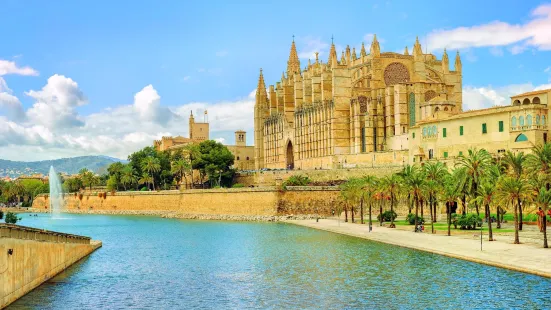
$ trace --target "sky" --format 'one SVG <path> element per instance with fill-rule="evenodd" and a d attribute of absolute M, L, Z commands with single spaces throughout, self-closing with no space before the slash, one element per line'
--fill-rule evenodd
<path fill-rule="evenodd" d="M 253 144 L 254 93 L 261 67 L 267 84 L 275 84 L 285 69 L 291 44 L 294 36 L 302 66 L 318 51 L 325 62 L 333 36 L 338 55 L 348 44 L 359 51 L 362 41 L 368 46 L 376 33 L 382 52 L 403 52 L 406 45 L 411 53 L 417 35 L 424 50 L 440 57 L 446 47 L 452 63 L 456 50 L 461 54 L 463 66 L 463 109 L 467 110 L 509 104 L 509 96 L 534 89 L 551 88 L 551 1 L 519 1 L 353 1 L 234 1 L 231 5 L 226 1 L 60 1 L 0 0 L 0 159 L 29 161 L 86 155 L 104 155 L 125 159 L 131 153 L 151 144 L 153 140 L 168 135 L 188 135 L 188 116 L 192 110 L 201 121 L 204 109 L 208 110 L 212 138 L 227 144 L 234 144 L 234 130 L 247 130 L 247 143 Z"/>

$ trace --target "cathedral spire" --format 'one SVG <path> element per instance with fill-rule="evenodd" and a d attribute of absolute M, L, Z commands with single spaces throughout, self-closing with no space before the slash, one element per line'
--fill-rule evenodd
<path fill-rule="evenodd" d="M 460 72 L 462 71 L 462 66 L 460 57 L 459 52 L 458 50 L 456 55 L 455 62 L 455 71 Z"/>
<path fill-rule="evenodd" d="M 370 54 L 374 57 L 379 57 L 380 55 L 380 48 L 379 43 L 377 39 L 376 34 L 374 34 L 374 35 L 370 50 Z"/>
<path fill-rule="evenodd" d="M 366 52 L 365 47 L 363 41 L 362 44 L 361 50 L 360 54 L 360 57 L 362 57 L 366 56 Z"/>
<path fill-rule="evenodd" d="M 329 54 L 328 63 L 328 64 L 332 66 L 334 64 L 333 61 L 337 62 L 337 55 L 334 43 L 332 43 Z M 333 37 L 332 40 L 333 42 Z"/>
<path fill-rule="evenodd" d="M 416 37 L 416 41 L 414 45 L 413 54 L 413 55 L 415 58 L 419 58 L 423 56 L 421 44 L 420 45 L 418 37 Z"/>
<path fill-rule="evenodd" d="M 349 45 L 347 45 L 346 50 L 346 60 L 347 64 L 350 64 L 351 60 L 351 51 Z"/>
<path fill-rule="evenodd" d="M 408 47 L 406 46 L 405 48 L 404 55 L 409 55 Z"/>
<path fill-rule="evenodd" d="M 446 50 L 445 48 L 443 53 L 442 60 L 442 69 L 444 73 L 448 73 L 449 71 L 449 62 L 448 55 Z"/>
<path fill-rule="evenodd" d="M 260 73 L 258 81 L 258 83 L 256 91 L 256 97 L 257 105 L 259 102 L 262 106 L 263 105 L 267 103 L 267 95 L 265 83 L 263 75 L 262 69 L 260 69 Z"/>
<path fill-rule="evenodd" d="M 346 52 L 342 51 L 340 63 L 342 65 L 346 65 L 346 62 L 345 53 Z"/>
<path fill-rule="evenodd" d="M 287 75 L 290 76 L 295 73 L 299 73 L 300 71 L 300 63 L 297 52 L 296 47 L 294 40 L 294 36 L 293 35 L 293 39 L 290 52 L 289 59 L 287 63 Z"/>
<path fill-rule="evenodd" d="M 353 47 L 352 50 L 352 60 L 356 60 L 357 58 L 355 47 Z"/>

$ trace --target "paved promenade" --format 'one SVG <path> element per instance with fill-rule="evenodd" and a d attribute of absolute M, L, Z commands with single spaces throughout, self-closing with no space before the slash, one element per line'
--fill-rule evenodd
<path fill-rule="evenodd" d="M 372 233 L 368 232 L 368 225 L 363 225 L 340 222 L 334 219 L 320 219 L 318 223 L 314 220 L 302 220 L 288 221 L 288 223 L 334 232 L 380 242 L 424 251 L 465 260 L 542 276 L 551 278 L 551 249 L 543 249 L 541 245 L 527 244 L 514 244 L 502 241 L 488 242 L 488 235 L 484 236 L 482 251 L 480 249 L 480 238 L 461 236 L 433 235 L 429 233 L 417 233 L 378 226 L 378 223 L 374 223 Z"/>

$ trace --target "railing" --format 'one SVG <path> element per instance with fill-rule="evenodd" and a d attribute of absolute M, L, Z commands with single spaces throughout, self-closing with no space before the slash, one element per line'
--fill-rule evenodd
<path fill-rule="evenodd" d="M 0 238 L 10 238 L 26 240 L 61 243 L 90 244 L 91 237 L 82 236 L 63 233 L 34 228 L 11 224 L 0 224 Z"/>
<path fill-rule="evenodd" d="M 525 125 L 523 126 L 512 126 L 510 127 L 510 131 L 517 131 L 528 130 L 539 129 L 541 130 L 546 129 L 549 127 L 546 125 Z"/>

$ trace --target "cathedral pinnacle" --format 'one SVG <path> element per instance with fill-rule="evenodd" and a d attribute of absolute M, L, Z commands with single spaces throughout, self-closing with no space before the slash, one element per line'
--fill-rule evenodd
<path fill-rule="evenodd" d="M 418 36 L 417 38 L 416 36 L 416 41 L 414 45 L 413 54 L 416 57 L 421 57 L 423 55 L 421 45 L 419 42 Z"/>
<path fill-rule="evenodd" d="M 445 48 L 443 53 L 442 60 L 442 68 L 444 73 L 448 73 L 449 71 L 449 62 L 448 55 L 446 51 L 446 49 Z"/>
<path fill-rule="evenodd" d="M 259 100 L 261 103 L 265 103 L 267 99 L 267 95 L 266 88 L 263 75 L 262 69 L 260 69 L 260 73 L 257 87 L 256 92 L 257 103 Z"/>
<path fill-rule="evenodd" d="M 405 48 L 404 55 L 409 55 L 408 47 L 406 46 Z"/>
<path fill-rule="evenodd" d="M 345 53 L 346 52 L 342 51 L 340 63 L 342 65 L 346 65 Z"/>
<path fill-rule="evenodd" d="M 376 36 L 376 34 L 374 34 L 373 39 L 370 50 L 370 54 L 374 57 L 376 57 L 380 56 L 380 46 Z"/>
<path fill-rule="evenodd" d="M 298 56 L 294 39 L 294 34 L 289 57 L 287 64 L 287 75 L 290 76 L 294 73 L 296 73 L 300 72 L 300 62 Z"/>
<path fill-rule="evenodd" d="M 360 57 L 362 57 L 366 56 L 366 52 L 365 47 L 363 42 L 362 41 L 362 45 L 360 53 Z"/>
<path fill-rule="evenodd" d="M 461 72 L 462 68 L 462 66 L 460 58 L 459 52 L 458 50 L 456 55 L 455 62 L 455 71 L 460 72 Z"/>
<path fill-rule="evenodd" d="M 353 47 L 352 50 L 352 59 L 355 60 L 357 59 L 356 50 L 355 52 L 355 47 Z"/>
<path fill-rule="evenodd" d="M 328 64 L 333 65 L 333 61 L 337 62 L 337 56 L 335 47 L 334 43 L 332 43 L 329 54 L 328 63 Z M 333 42 L 333 37 L 332 40 Z"/>

